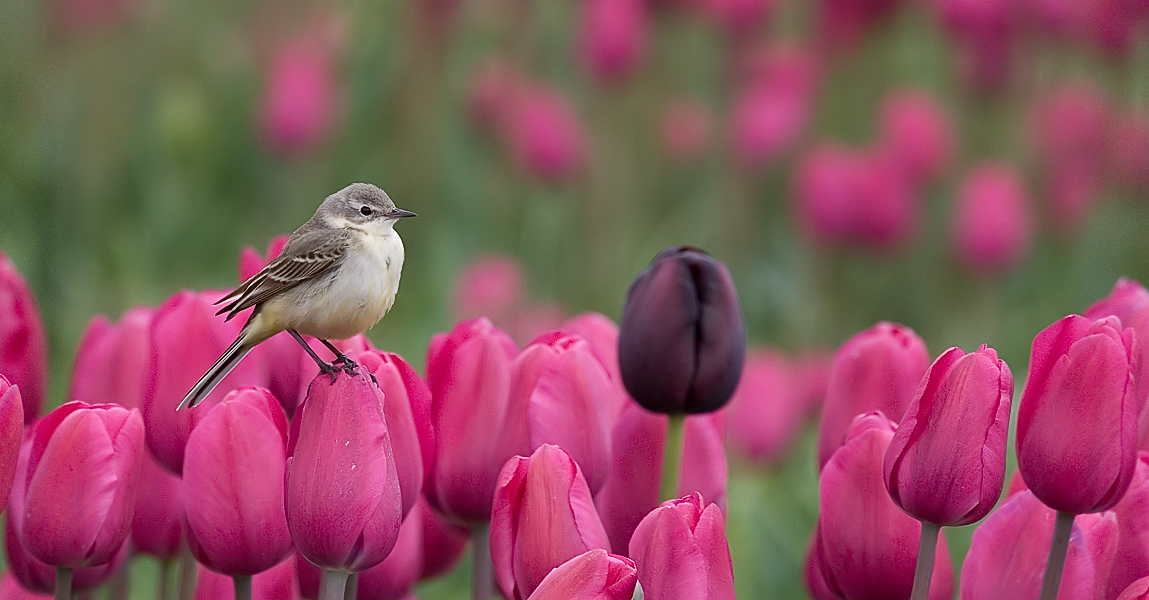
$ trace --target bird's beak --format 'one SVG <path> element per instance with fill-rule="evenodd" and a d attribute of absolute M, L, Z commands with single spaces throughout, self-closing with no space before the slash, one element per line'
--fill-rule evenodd
<path fill-rule="evenodd" d="M 412 211 L 396 208 L 386 215 L 390 219 L 398 219 L 411 217 L 415 217 L 418 215 Z"/>

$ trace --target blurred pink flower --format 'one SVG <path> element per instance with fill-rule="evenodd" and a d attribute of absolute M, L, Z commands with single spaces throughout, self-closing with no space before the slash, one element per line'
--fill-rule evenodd
<path fill-rule="evenodd" d="M 46 600 L 54 597 L 51 592 L 45 593 L 41 593 L 28 590 L 22 585 L 13 573 L 10 571 L 5 571 L 0 582 L 0 600 Z"/>
<path fill-rule="evenodd" d="M 526 344 L 545 334 L 558 330 L 566 317 L 565 309 L 557 301 L 540 301 L 527 303 L 520 306 L 507 324 L 506 330 L 517 343 Z"/>
<path fill-rule="evenodd" d="M 1028 253 L 1032 235 L 1032 219 L 1024 185 L 1016 171 L 1009 165 L 997 163 L 983 163 L 972 168 L 966 175 L 957 194 L 951 232 L 951 238 L 958 258 L 967 268 L 984 273 L 1001 273 L 1017 267 Z"/>
<path fill-rule="evenodd" d="M 453 317 L 457 320 L 468 320 L 486 316 L 494 323 L 506 325 L 524 299 L 525 275 L 519 261 L 512 256 L 500 254 L 484 254 L 471 258 L 455 279 L 450 301 Z"/>
<path fill-rule="evenodd" d="M 183 496 L 181 492 L 181 479 L 159 465 L 148 451 L 141 456 L 140 484 L 137 489 L 136 504 L 131 527 L 131 540 L 134 550 L 154 556 L 162 560 L 174 559 L 180 552 L 183 542 L 183 524 L 185 520 Z"/>
<path fill-rule="evenodd" d="M 843 344 L 837 351 L 831 371 L 822 414 L 818 443 L 818 464 L 823 466 L 846 439 L 848 430 L 858 415 L 875 411 L 902 417 L 930 363 L 929 355 L 923 340 L 910 328 L 886 322 L 882 322 L 855 335 Z"/>
<path fill-rule="evenodd" d="M 422 537 L 422 556 L 420 580 L 432 578 L 447 572 L 458 562 L 467 544 L 469 533 L 467 529 L 448 523 L 427 503 L 425 498 L 421 496 L 416 508 L 421 517 Z"/>
<path fill-rule="evenodd" d="M 284 511 L 284 468 L 286 459 L 287 421 L 281 407 L 268 390 L 260 388 L 243 388 L 232 392 L 197 425 L 188 438 L 182 484 L 189 546 L 197 561 L 217 572 L 231 576 L 252 575 L 262 572 L 285 560 L 293 549 Z"/>
<path fill-rule="evenodd" d="M 765 348 L 751 348 L 747 356 L 741 380 L 725 412 L 728 445 L 744 458 L 754 462 L 771 465 L 781 463 L 789 452 L 809 412 L 810 403 L 799 386 L 794 367 L 789 359 L 776 350 Z"/>
<path fill-rule="evenodd" d="M 34 298 L 26 283 L 10 259 L 0 251 L 0 372 L 13 384 L 20 388 L 25 423 L 31 423 L 39 415 L 47 385 L 47 342 L 44 327 Z"/>
<path fill-rule="evenodd" d="M 918 89 L 906 88 L 890 92 L 883 99 L 879 117 L 878 132 L 879 144 L 886 148 L 895 162 L 905 168 L 912 181 L 923 183 L 938 179 L 951 167 L 956 153 L 957 142 L 955 129 L 947 110 L 929 94 Z"/>
<path fill-rule="evenodd" d="M 468 95 L 469 114 L 479 128 L 491 132 L 498 131 L 506 126 L 514 107 L 523 79 L 520 69 L 514 64 L 502 58 L 488 58 L 478 66 L 472 75 Z"/>
<path fill-rule="evenodd" d="M 850 50 L 858 46 L 867 29 L 888 18 L 893 14 L 900 4 L 899 0 L 821 0 L 819 12 L 819 35 L 824 45 L 835 50 Z"/>
<path fill-rule="evenodd" d="M 90 321 L 81 338 L 73 367 L 68 399 L 92 403 L 114 403 L 129 408 L 141 408 L 148 380 L 151 356 L 149 334 L 150 324 L 155 310 L 150 307 L 140 306 L 127 311 L 115 325 L 103 316 L 96 316 Z"/>
<path fill-rule="evenodd" d="M 112 27 L 124 23 L 138 4 L 135 0 L 53 0 L 49 3 L 54 23 L 63 29 L 73 32 L 93 31 Z"/>
<path fill-rule="evenodd" d="M 559 90 L 544 84 L 536 83 L 526 86 L 515 98 L 505 133 L 513 156 L 524 171 L 542 180 L 554 183 L 572 178 L 582 170 L 586 162 L 587 146 L 586 134 L 573 105 Z"/>
<path fill-rule="evenodd" d="M 672 161 L 679 164 L 692 162 L 701 159 L 708 150 L 712 127 L 710 111 L 700 100 L 685 96 L 671 100 L 662 107 L 659 118 L 659 126 L 660 144 L 665 155 Z"/>
<path fill-rule="evenodd" d="M 990 597 L 1017 600 L 1037 600 L 1053 536 L 1055 511 L 1044 505 L 1030 491 L 1022 491 L 1011 496 L 974 531 L 968 554 L 962 566 L 960 586 L 962 600 L 979 600 Z M 1104 597 L 1106 575 L 1113 563 L 1118 534 L 1117 520 L 1111 511 L 1097 515 L 1080 515 L 1074 522 L 1058 596 L 1062 600 Z"/>
<path fill-rule="evenodd" d="M 701 14 L 710 19 L 733 35 L 749 37 L 768 21 L 775 9 L 776 0 L 686 0 Z"/>
<path fill-rule="evenodd" d="M 629 553 L 635 562 L 645 598 L 652 600 L 731 600 L 735 598 L 732 561 L 725 533 L 725 518 L 721 509 L 714 502 L 704 506 L 704 498 L 696 492 L 681 498 L 665 502 L 648 514 L 638 525 L 629 543 Z"/>
<path fill-rule="evenodd" d="M 491 521 L 491 557 L 499 586 L 509 600 L 524 600 L 532 593 L 551 570 L 591 549 L 611 549 L 606 533 L 596 512 L 591 493 L 580 467 L 566 451 L 556 445 L 543 444 L 529 457 L 517 456 L 508 461 L 500 474 L 495 493 Z"/>
<path fill-rule="evenodd" d="M 260 108 L 260 126 L 263 139 L 270 148 L 280 154 L 293 155 L 314 149 L 327 137 L 333 125 L 336 101 L 334 59 L 324 44 L 309 39 L 294 39 L 277 48 L 269 66 Z"/>
<path fill-rule="evenodd" d="M 252 576 L 252 600 L 300 600 L 300 595 L 295 570 L 297 557 L 293 555 L 267 570 Z M 234 582 L 231 577 L 217 573 L 199 564 L 196 580 L 196 585 L 193 600 L 235 600 Z"/>
<path fill-rule="evenodd" d="M 819 66 L 812 50 L 801 46 L 780 44 L 769 46 L 752 46 L 734 56 L 737 86 L 731 111 L 729 137 L 734 158 L 744 167 L 751 168 L 774 163 L 795 146 L 806 130 L 816 104 L 816 93 L 820 77 Z"/>
<path fill-rule="evenodd" d="M 658 506 L 662 472 L 662 462 L 667 429 L 667 415 L 648 412 L 633 401 L 628 401 L 620 413 L 612 435 L 612 471 L 603 488 L 596 494 L 595 503 L 614 551 L 623 553 L 628 548 L 633 532 L 643 518 Z M 721 410 L 713 413 L 687 416 L 684 427 L 682 460 L 677 493 L 684 495 L 698 492 L 709 501 L 726 508 L 728 473 L 723 438 L 723 414 Z"/>
<path fill-rule="evenodd" d="M 896 426 L 879 411 L 859 416 L 850 426 L 844 445 L 837 449 L 823 468 L 819 482 L 820 495 L 818 520 L 813 547 L 814 590 L 830 590 L 835 595 L 817 599 L 844 598 L 908 598 L 913 582 L 921 523 L 898 508 L 887 493 L 882 476 L 882 464 Z M 930 600 L 950 599 L 953 594 L 953 569 L 943 531 L 939 536 L 929 595 Z"/>
<path fill-rule="evenodd" d="M 1112 148 L 1109 155 L 1113 172 L 1124 185 L 1132 189 L 1143 192 L 1149 189 L 1149 118 L 1136 111 L 1129 111 L 1114 117 Z"/>
<path fill-rule="evenodd" d="M 25 479 L 18 488 L 24 510 L 17 514 L 20 544 L 35 558 L 54 567 L 86 567 L 110 562 L 121 551 L 130 529 L 144 445 L 144 423 L 137 410 L 109 404 L 90 405 L 70 401 L 35 423 L 28 434 L 31 444 L 28 455 Z"/>
<path fill-rule="evenodd" d="M 630 600 L 634 593 L 637 580 L 637 571 L 633 561 L 626 557 L 608 553 L 602 549 L 592 549 L 567 561 L 551 570 L 527 600 Z"/>
<path fill-rule="evenodd" d="M 578 46 L 582 63 L 599 82 L 609 84 L 617 83 L 631 76 L 641 65 L 647 53 L 649 22 L 647 1 L 643 0 L 587 0 L 581 4 L 582 13 L 578 33 Z"/>
<path fill-rule="evenodd" d="M 1104 157 L 1108 139 L 1110 112 L 1105 95 L 1093 81 L 1081 80 L 1062 84 L 1034 103 L 1030 116 L 1031 140 L 1036 153 L 1050 167 L 1083 160 L 1095 163 Z"/>
<path fill-rule="evenodd" d="M 191 431 L 213 405 L 231 390 L 248 385 L 264 385 L 267 370 L 255 354 L 244 359 L 205 400 L 201 408 L 178 411 L 174 410 L 186 393 L 232 342 L 238 334 L 246 315 L 230 321 L 215 316 L 216 309 L 213 304 L 222 294 L 215 291 L 200 292 L 184 291 L 171 297 L 158 308 L 152 318 L 149 330 L 151 355 L 142 411 L 145 422 L 148 449 L 161 465 L 176 474 L 181 474 L 186 441 Z"/>

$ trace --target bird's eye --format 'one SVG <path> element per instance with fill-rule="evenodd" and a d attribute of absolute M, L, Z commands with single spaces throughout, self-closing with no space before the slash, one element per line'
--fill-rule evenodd
<path fill-rule="evenodd" d="M 363 216 L 368 216 L 372 215 L 373 211 L 371 207 L 365 205 L 361 207 L 360 212 Z"/>

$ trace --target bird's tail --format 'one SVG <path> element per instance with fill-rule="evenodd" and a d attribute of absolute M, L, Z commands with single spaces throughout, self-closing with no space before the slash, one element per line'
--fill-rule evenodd
<path fill-rule="evenodd" d="M 192 408 L 198 405 L 251 350 L 255 345 L 247 343 L 248 333 L 246 326 L 237 338 L 217 360 L 211 367 L 196 383 L 187 394 L 176 409 L 177 411 L 185 407 Z"/>

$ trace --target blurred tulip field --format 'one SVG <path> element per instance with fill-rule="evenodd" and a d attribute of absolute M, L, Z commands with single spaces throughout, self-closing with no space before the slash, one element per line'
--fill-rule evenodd
<path fill-rule="evenodd" d="M 590 598 L 629 598 L 636 579 L 649 599 L 909 598 L 919 536 L 941 530 L 929 599 L 1037 598 L 1056 526 L 1072 527 L 1060 598 L 1149 598 L 1149 410 L 1149 242 L 1149 3 L 1144 0 L 464 0 L 305 1 L 19 0 L 0 3 L 0 488 L 16 474 L 5 514 L 3 600 L 52 594 L 56 567 L 68 570 L 79 599 L 231 600 L 244 581 L 256 600 L 316 598 L 332 573 L 357 572 L 358 600 L 471 598 L 473 580 L 513 600 L 575 597 L 573 583 L 605 578 Z M 192 415 L 173 408 L 236 335 L 243 319 L 224 323 L 210 304 L 265 265 L 326 197 L 355 182 L 372 182 L 418 218 L 398 221 L 406 255 L 394 308 L 365 336 L 339 344 L 370 376 L 316 378 L 314 362 L 285 334 L 258 347 Z M 94 488 L 60 473 L 95 472 L 108 487 L 100 501 L 81 501 Z M 560 495 L 571 503 L 562 520 L 545 514 Z M 269 500 L 243 500 L 255 488 L 275 490 Z M 52 528 L 64 521 L 91 524 L 68 534 Z"/>

